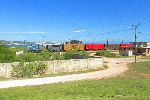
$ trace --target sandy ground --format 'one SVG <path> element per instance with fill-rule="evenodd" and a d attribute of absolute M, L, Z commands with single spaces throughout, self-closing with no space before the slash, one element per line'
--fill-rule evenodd
<path fill-rule="evenodd" d="M 109 65 L 108 66 L 108 68 L 104 70 L 92 72 L 79 74 L 68 75 L 60 76 L 51 77 L 41 78 L 32 79 L 18 80 L 12 80 L 4 81 L 0 81 L 0 88 L 8 88 L 12 87 L 25 86 L 40 85 L 47 84 L 58 83 L 62 82 L 63 83 L 69 81 L 74 81 L 90 79 L 101 79 L 105 78 L 114 77 L 120 75 L 126 71 L 128 70 L 127 65 L 127 63 L 132 62 L 134 62 L 134 59 L 132 58 L 104 58 L 105 60 L 105 64 Z M 142 61 L 141 59 L 140 61 Z"/>

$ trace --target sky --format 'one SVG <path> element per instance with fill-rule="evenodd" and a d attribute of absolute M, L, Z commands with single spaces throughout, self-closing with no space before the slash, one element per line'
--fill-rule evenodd
<path fill-rule="evenodd" d="M 150 0 L 0 0 L 0 40 L 10 40 L 25 41 L 23 40 L 30 41 L 38 41 L 61 42 L 66 41 L 70 39 L 77 39 L 81 40 L 86 43 L 105 43 L 107 39 L 113 43 L 119 43 L 122 41 L 127 42 L 134 41 L 134 34 L 132 29 L 132 25 L 137 25 L 140 21 L 140 25 L 137 29 L 137 41 L 150 41 L 150 27 L 149 29 L 150 23 Z"/>

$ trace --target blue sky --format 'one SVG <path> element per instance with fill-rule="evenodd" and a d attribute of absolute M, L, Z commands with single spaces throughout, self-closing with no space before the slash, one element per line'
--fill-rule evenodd
<path fill-rule="evenodd" d="M 0 0 L 0 40 L 14 40 L 41 41 L 43 35 L 46 41 L 51 41 L 60 42 L 70 39 L 74 39 L 73 38 L 82 40 L 85 42 L 96 42 L 100 43 L 105 42 L 108 37 L 110 42 L 114 42 L 118 43 L 122 41 L 122 40 L 126 42 L 134 40 L 134 35 L 131 29 L 131 24 L 136 24 L 140 22 L 141 24 L 137 30 L 143 33 L 138 33 L 138 41 L 150 41 L 150 36 L 149 34 L 150 30 L 149 25 L 150 27 L 150 0 Z"/>

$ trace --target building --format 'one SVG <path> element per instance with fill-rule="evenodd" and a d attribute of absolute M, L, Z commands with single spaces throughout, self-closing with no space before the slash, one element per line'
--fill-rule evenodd
<path fill-rule="evenodd" d="M 150 42 L 136 42 L 136 45 L 137 51 L 136 53 L 135 46 L 135 42 L 130 42 L 133 46 L 133 48 L 134 52 L 132 53 L 139 55 L 150 55 Z"/>
<path fill-rule="evenodd" d="M 124 56 L 133 56 L 133 49 L 132 44 L 120 44 L 119 47 L 119 55 Z"/>

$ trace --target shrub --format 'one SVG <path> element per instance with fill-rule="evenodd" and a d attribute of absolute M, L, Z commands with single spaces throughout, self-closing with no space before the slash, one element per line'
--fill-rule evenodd
<path fill-rule="evenodd" d="M 34 56 L 36 55 L 32 53 L 26 53 L 26 54 L 18 56 L 16 56 L 16 61 L 20 61 L 27 62 L 36 61 L 34 60 L 38 57 Z"/>
<path fill-rule="evenodd" d="M 24 72 L 23 74 L 24 70 L 24 64 L 25 63 L 21 62 L 17 65 L 12 65 L 12 69 L 11 76 L 14 77 L 20 78 L 23 77 Z"/>
<path fill-rule="evenodd" d="M 84 51 L 70 50 L 72 51 L 68 51 L 63 54 L 63 58 L 66 59 L 84 59 L 88 58 L 88 53 Z"/>
<path fill-rule="evenodd" d="M 42 51 L 41 53 L 34 53 L 30 52 L 26 53 L 23 55 L 17 56 L 16 59 L 18 61 L 28 62 L 35 61 L 44 61 L 51 60 L 51 58 L 52 54 L 50 52 L 46 51 Z"/>
<path fill-rule="evenodd" d="M 37 55 L 39 56 L 43 56 L 41 57 L 45 60 L 50 60 L 52 55 L 49 51 L 40 51 L 42 52 Z"/>
<path fill-rule="evenodd" d="M 15 52 L 24 51 L 25 54 L 28 50 L 26 47 L 22 47 L 18 46 L 19 47 L 11 48 L 10 49 L 11 51 L 15 53 Z"/>
<path fill-rule="evenodd" d="M 38 62 L 37 65 L 39 67 L 36 67 L 36 74 L 41 75 L 45 73 L 48 67 L 48 65 L 47 64 L 42 62 Z"/>
<path fill-rule="evenodd" d="M 0 62 L 4 63 L 7 62 L 11 62 L 15 61 L 15 53 L 12 52 L 9 47 L 2 45 L 0 45 Z"/>
<path fill-rule="evenodd" d="M 52 53 L 51 60 L 60 60 L 64 59 L 64 56 L 62 54 L 61 56 L 59 52 L 54 52 L 56 53 Z"/>
<path fill-rule="evenodd" d="M 94 55 L 99 56 L 112 57 L 116 57 L 117 55 L 113 53 L 108 52 L 110 51 L 104 50 L 102 51 L 95 52 L 97 53 Z"/>
<path fill-rule="evenodd" d="M 20 78 L 27 77 L 33 77 L 33 75 L 41 75 L 45 73 L 47 69 L 48 68 L 46 63 L 40 62 L 33 62 L 27 63 L 21 62 L 18 64 L 14 64 L 12 65 L 12 69 L 11 76 L 14 77 Z"/>

